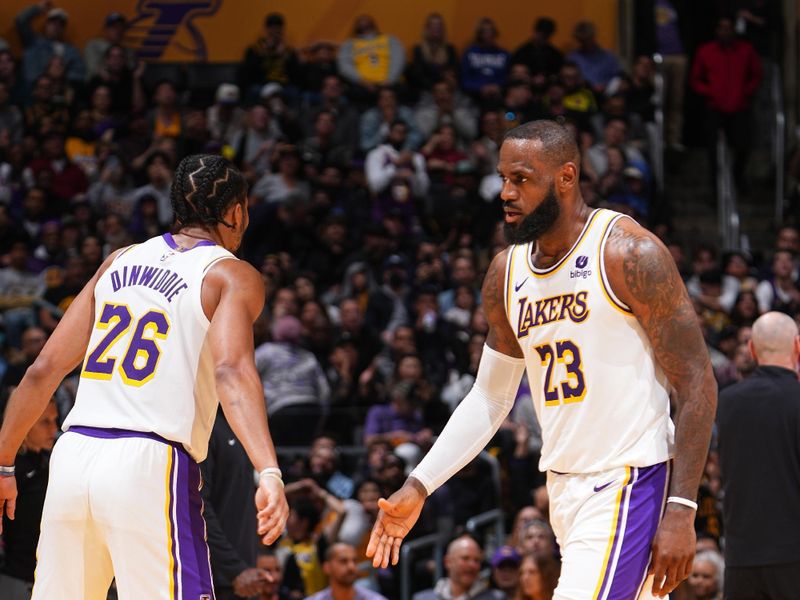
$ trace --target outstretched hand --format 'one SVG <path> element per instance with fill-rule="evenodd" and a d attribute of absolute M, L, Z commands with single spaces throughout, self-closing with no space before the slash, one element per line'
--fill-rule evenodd
<path fill-rule="evenodd" d="M 273 477 L 261 477 L 255 497 L 256 506 L 258 510 L 257 516 L 258 522 L 258 533 L 262 538 L 263 545 L 269 545 L 276 541 L 283 531 L 288 516 L 289 510 L 284 491 L 283 486 L 279 480 Z"/>
<path fill-rule="evenodd" d="M 372 530 L 366 553 L 367 558 L 373 558 L 372 563 L 375 568 L 386 568 L 391 560 L 391 565 L 396 565 L 399 560 L 400 546 L 403 539 L 409 532 L 416 522 L 422 509 L 427 494 L 423 486 L 417 480 L 409 479 L 401 488 L 387 499 L 382 498 L 378 500 L 379 511 L 376 522 Z"/>

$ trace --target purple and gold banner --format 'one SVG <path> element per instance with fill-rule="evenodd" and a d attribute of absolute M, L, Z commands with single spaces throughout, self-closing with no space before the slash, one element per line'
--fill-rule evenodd
<path fill-rule="evenodd" d="M 557 3 L 539 4 L 526 1 L 501 0 L 490 4 L 455 0 L 405 0 L 400 3 L 377 0 L 280 0 L 268 1 L 231 0 L 59 0 L 53 5 L 68 12 L 67 40 L 82 49 L 88 40 L 101 34 L 105 15 L 115 10 L 129 20 L 128 42 L 147 61 L 189 61 L 232 62 L 240 60 L 246 48 L 261 35 L 265 15 L 275 10 L 286 17 L 286 36 L 289 44 L 301 49 L 318 40 L 327 40 L 337 43 L 349 38 L 355 18 L 362 13 L 372 14 L 382 31 L 396 36 L 410 49 L 419 39 L 426 16 L 432 12 L 440 12 L 446 21 L 449 38 L 459 51 L 471 42 L 478 19 L 485 16 L 494 18 L 500 32 L 500 44 L 512 51 L 531 35 L 533 22 L 540 16 L 549 16 L 557 22 L 558 28 L 553 40 L 555 45 L 564 49 L 572 48 L 571 29 L 581 19 L 593 20 L 597 26 L 599 42 L 606 47 L 615 48 L 617 1 L 599 2 L 595 0 L 562 0 Z M 0 4 L 0 35 L 10 43 L 16 52 L 20 51 L 19 40 L 13 25 L 15 15 L 31 2 L 23 0 L 3 0 Z M 40 29 L 43 17 L 38 17 L 33 26 Z"/>

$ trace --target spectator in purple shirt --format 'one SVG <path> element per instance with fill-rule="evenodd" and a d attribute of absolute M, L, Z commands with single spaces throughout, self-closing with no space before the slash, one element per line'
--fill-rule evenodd
<path fill-rule="evenodd" d="M 425 426 L 414 385 L 406 381 L 401 381 L 390 390 L 390 402 L 386 405 L 378 405 L 371 407 L 367 414 L 364 429 L 364 445 L 368 446 L 378 441 L 387 441 L 395 447 L 395 452 L 405 460 L 407 469 L 413 468 L 421 457 L 421 452 L 429 446 L 432 434 L 431 430 Z"/>
<path fill-rule="evenodd" d="M 358 566 L 360 559 L 352 545 L 340 542 L 333 545 L 327 550 L 322 567 L 324 572 L 329 577 L 329 586 L 306 599 L 307 600 L 331 600 L 345 598 L 356 600 L 386 600 L 383 596 L 364 587 L 356 586 L 355 583 L 359 577 Z"/>

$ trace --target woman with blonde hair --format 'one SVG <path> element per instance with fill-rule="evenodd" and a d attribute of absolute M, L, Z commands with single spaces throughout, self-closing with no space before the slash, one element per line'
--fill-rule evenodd
<path fill-rule="evenodd" d="M 421 42 L 413 47 L 413 57 L 407 73 L 411 87 L 422 90 L 430 90 L 437 81 L 441 79 L 446 68 L 458 69 L 456 49 L 446 40 L 446 28 L 444 20 L 441 14 L 434 12 L 427 16 L 423 29 Z"/>

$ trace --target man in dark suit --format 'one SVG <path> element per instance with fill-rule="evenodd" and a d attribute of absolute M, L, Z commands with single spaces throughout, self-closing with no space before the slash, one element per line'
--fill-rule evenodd
<path fill-rule="evenodd" d="M 800 452 L 800 383 L 797 376 L 800 342 L 797 325 L 792 318 L 782 313 L 768 312 L 754 323 L 749 347 L 759 367 L 750 377 L 721 391 L 717 419 L 720 457 L 724 489 L 724 521 L 726 533 L 725 558 L 725 600 L 761 598 L 773 600 L 796 599 L 800 588 Z"/>

